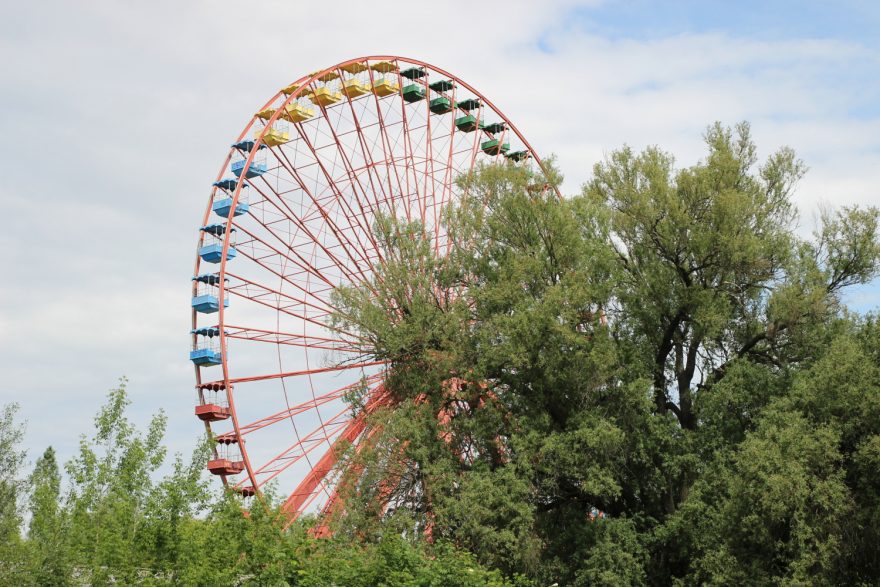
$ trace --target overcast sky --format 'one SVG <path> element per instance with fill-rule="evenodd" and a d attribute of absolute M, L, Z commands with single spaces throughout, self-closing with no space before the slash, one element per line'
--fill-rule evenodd
<path fill-rule="evenodd" d="M 0 20 L 0 128 L 3 138 L 0 195 L 3 223 L 0 239 L 0 403 L 17 401 L 28 424 L 26 445 L 33 460 L 50 443 L 66 461 L 110 388 L 122 374 L 129 378 L 135 418 L 144 420 L 160 408 L 168 412 L 170 449 L 189 453 L 201 429 L 192 413 L 194 380 L 189 360 L 190 288 L 197 232 L 213 180 L 233 140 L 255 110 L 280 87 L 308 72 L 360 55 L 395 54 L 421 59 L 458 75 L 494 102 L 520 129 L 539 153 L 557 153 L 569 193 L 577 191 L 595 162 L 624 142 L 638 148 L 655 143 L 675 153 L 681 166 L 696 163 L 702 153 L 701 133 L 708 123 L 750 121 L 763 156 L 784 144 L 795 148 L 811 169 L 796 194 L 804 231 L 810 230 L 818 205 L 880 204 L 880 5 L 871 1 L 599 1 L 516 0 L 467 2 L 242 1 L 71 1 L 6 2 Z M 874 284 L 851 295 L 851 303 L 862 311 L 880 308 L 880 289 Z"/>

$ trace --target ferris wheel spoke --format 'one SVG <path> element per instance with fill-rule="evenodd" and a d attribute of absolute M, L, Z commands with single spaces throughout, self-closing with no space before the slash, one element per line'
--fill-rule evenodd
<path fill-rule="evenodd" d="M 329 128 L 337 148 L 337 154 L 342 160 L 349 183 L 356 197 L 358 192 L 355 188 L 356 184 L 362 198 L 354 197 L 360 209 L 360 214 L 356 213 L 351 207 L 348 201 L 339 189 L 334 191 L 340 202 L 349 211 L 343 215 L 349 220 L 349 225 L 358 240 L 362 251 L 366 253 L 367 249 L 360 240 L 358 234 L 365 234 L 369 240 L 370 248 L 378 252 L 378 244 L 373 236 L 371 226 L 365 226 L 361 223 L 361 219 L 367 219 L 368 216 L 363 206 L 364 201 L 369 202 L 368 193 L 361 182 L 359 177 L 355 172 L 350 159 L 343 148 L 338 134 L 328 113 L 330 109 L 320 108 L 323 116 Z M 358 224 L 357 229 L 350 223 L 353 216 Z M 353 117 L 354 113 L 353 105 L 350 100 L 346 100 L 349 104 Z M 335 108 L 340 111 L 341 119 L 341 105 Z M 354 130 L 358 130 L 356 124 Z"/>
<path fill-rule="evenodd" d="M 286 154 L 282 151 L 280 160 L 288 172 L 297 179 L 304 191 L 312 200 L 316 208 L 321 214 L 325 227 L 331 231 L 338 242 L 344 245 L 347 255 L 363 279 L 368 280 L 364 269 L 352 254 L 353 250 L 361 258 L 361 262 L 365 262 L 370 267 L 372 262 L 367 258 L 363 244 L 359 241 L 356 248 L 343 231 L 328 214 L 324 207 L 311 191 L 307 189 Z M 326 181 L 326 187 L 331 188 L 331 194 L 338 200 L 343 199 L 342 195 L 318 154 L 309 138 L 304 133 L 301 138 L 310 150 L 314 159 Z"/>
<path fill-rule="evenodd" d="M 267 482 L 301 459 L 305 459 L 311 471 L 317 470 L 316 464 L 311 462 L 310 454 L 316 447 L 322 445 L 315 439 L 324 439 L 329 443 L 331 438 L 335 437 L 340 430 L 340 418 L 343 418 L 342 424 L 352 421 L 349 410 L 343 410 L 327 421 L 320 418 L 320 411 L 314 411 L 319 415 L 320 425 L 311 432 L 305 436 L 300 436 L 296 424 L 293 428 L 298 440 L 292 447 L 274 458 L 266 465 L 262 467 L 263 471 L 271 469 L 271 473 L 269 477 L 260 482 Z M 381 382 L 384 378 L 384 373 L 378 373 L 348 387 L 349 389 L 361 384 L 367 385 L 368 390 L 366 394 L 369 399 L 364 408 L 353 420 L 360 420 L 380 406 L 387 403 L 388 396 Z M 323 475 L 320 481 L 321 487 L 329 499 L 330 493 L 326 479 L 327 475 Z M 331 444 L 331 450 L 339 450 L 339 438 L 348 437 L 346 431 Z M 316 492 L 309 501 L 317 496 Z M 274 466 L 273 463 L 281 463 Z M 347 427 L 351 426 L 350 422 Z"/>
<path fill-rule="evenodd" d="M 316 396 L 308 400 L 276 413 L 247 424 L 239 426 L 239 436 L 243 437 L 278 423 L 336 400 L 341 400 L 347 393 L 360 387 L 378 384 L 381 380 L 381 375 L 375 375 L 344 386 L 321 395 Z M 333 420 L 328 423 L 332 425 Z"/>
<path fill-rule="evenodd" d="M 288 310 L 292 307 L 301 307 L 313 312 L 308 318 L 305 314 L 291 314 L 301 319 L 311 321 L 317 325 L 325 327 L 326 323 L 314 320 L 331 316 L 337 309 L 328 304 L 320 306 L 310 303 L 306 300 L 264 285 L 234 273 L 227 273 L 230 278 L 235 279 L 235 284 L 225 287 L 226 291 L 252 301 L 260 301 L 264 298 L 277 299 L 277 304 L 271 307 L 281 310 Z M 291 302 L 285 306 L 281 306 L 281 300 Z M 314 298 L 323 302 L 318 296 Z"/>
<path fill-rule="evenodd" d="M 413 217 L 411 207 L 413 196 L 421 210 L 423 196 L 418 189 L 418 178 L 414 177 L 413 186 L 410 181 L 412 176 L 416 173 L 417 166 L 410 142 L 410 136 L 409 121 L 407 115 L 407 104 L 406 100 L 400 100 L 401 118 L 401 126 L 403 157 L 405 164 L 405 170 L 404 174 L 406 187 L 406 192 L 402 196 L 406 204 L 407 216 L 407 221 L 412 223 Z M 404 86 L 404 82 L 398 70 L 398 77 L 402 92 Z M 424 217 L 419 216 L 420 219 Z"/>
<path fill-rule="evenodd" d="M 382 385 L 374 389 L 373 395 L 361 413 L 350 421 L 345 428 L 336 438 L 318 462 L 290 495 L 282 505 L 281 509 L 296 516 L 302 509 L 306 502 L 311 501 L 313 495 L 322 483 L 325 477 L 333 471 L 344 448 L 354 443 L 359 436 L 363 433 L 367 425 L 366 416 L 389 403 L 389 397 Z M 323 491 L 327 491 L 326 486 Z"/>
<path fill-rule="evenodd" d="M 460 134 L 468 134 L 472 135 L 469 146 L 465 148 L 455 151 L 453 155 L 458 155 L 467 154 L 466 160 L 469 161 L 467 170 L 457 169 L 454 170 L 460 174 L 470 175 L 474 170 L 478 162 L 478 156 L 480 145 L 480 130 L 469 133 L 457 133 Z M 445 241 L 445 253 L 448 254 L 453 246 L 453 242 L 448 237 Z M 484 106 L 480 105 L 479 108 L 480 112 L 477 117 L 475 123 L 478 127 L 483 120 L 482 111 Z M 452 194 L 451 184 L 450 189 L 446 192 L 448 196 L 441 202 L 444 207 L 448 201 L 448 197 Z M 462 199 L 469 197 L 466 191 L 458 196 Z M 464 138 L 463 143 L 468 146 L 468 139 Z"/>
<path fill-rule="evenodd" d="M 359 282 L 363 280 L 355 278 L 349 267 L 332 252 L 324 243 L 319 234 L 311 230 L 303 220 L 303 217 L 295 214 L 285 204 L 283 208 L 266 196 L 266 192 L 255 188 L 260 195 L 274 206 L 309 238 L 311 242 L 321 249 L 339 270 L 353 282 Z M 290 241 L 286 241 L 282 238 L 266 224 L 255 218 L 258 223 L 288 248 L 294 252 Z M 321 212 L 321 203 L 312 197 L 314 209 Z M 270 191 L 284 204 L 284 200 L 268 186 Z M 300 264 L 290 257 L 278 252 L 298 265 Z M 362 279 L 366 279 L 366 275 L 360 269 L 359 272 Z M 308 266 L 308 262 L 302 258 L 302 263 Z M 247 233 L 253 238 L 260 240 L 251 233 Z M 332 281 L 327 281 L 328 285 L 333 285 Z M 240 227 L 241 223 L 237 223 L 235 227 Z M 322 211 L 320 216 L 326 216 Z M 289 233 L 291 239 L 293 234 Z"/>
<path fill-rule="evenodd" d="M 303 267 L 284 253 L 261 240 L 255 237 L 253 241 L 238 246 L 237 251 L 267 272 L 275 276 L 295 288 L 304 297 L 299 298 L 289 294 L 282 294 L 287 298 L 323 313 L 329 314 L 337 310 L 335 306 L 329 303 L 326 295 L 320 295 L 335 288 L 333 282 L 318 268 L 313 263 Z M 321 280 L 327 289 L 317 290 L 308 287 L 294 278 L 295 274 L 285 273 L 287 260 L 293 263 L 299 270 L 299 277 L 311 275 Z M 245 283 L 257 285 L 255 282 L 228 271 L 225 275 L 235 277 Z M 257 250 L 252 242 L 256 242 L 266 247 L 267 252 Z M 274 264 L 268 260 L 278 257 Z M 313 300 L 307 302 L 307 298 Z M 231 289 L 228 285 L 226 289 Z"/>
<path fill-rule="evenodd" d="M 338 435 L 350 426 L 352 419 L 348 413 L 350 409 L 346 407 L 321 427 L 315 429 L 308 435 L 300 439 L 280 453 L 273 457 L 254 471 L 257 487 L 261 487 L 301 460 L 307 459 L 309 454 L 322 445 L 330 443 L 330 438 Z"/>
<path fill-rule="evenodd" d="M 435 234 L 439 235 L 441 228 L 441 216 L 446 194 L 446 188 L 451 183 L 449 179 L 452 166 L 452 147 L 455 129 L 454 124 L 455 117 L 454 110 L 452 116 L 446 116 L 450 123 L 449 132 L 438 137 L 449 144 L 449 150 L 443 170 L 443 179 L 438 181 L 432 154 L 431 159 L 431 191 L 434 195 L 433 202 L 433 225 Z M 437 91 L 438 97 L 444 97 L 450 100 L 452 105 L 456 105 L 456 87 L 454 84 L 448 96 L 447 92 Z M 433 238 L 435 255 L 439 252 L 441 238 Z M 431 148 L 433 153 L 434 148 L 432 139 Z M 443 124 L 438 124 L 437 128 L 442 128 Z M 443 148 L 442 142 L 439 147 Z"/>
<path fill-rule="evenodd" d="M 388 188 L 387 192 L 385 184 L 378 172 L 378 167 L 373 155 L 372 150 L 367 143 L 366 129 L 362 124 L 357 114 L 354 100 L 348 100 L 348 105 L 351 112 L 352 120 L 364 160 L 364 165 L 362 169 L 366 174 L 369 180 L 370 186 L 369 194 L 372 194 L 373 217 L 382 212 L 381 202 L 389 203 L 391 196 L 390 174 L 386 174 L 388 181 Z M 366 97 L 360 100 L 362 114 L 366 112 L 370 103 L 374 101 L 378 110 L 378 97 L 371 93 L 372 99 Z M 387 154 L 380 136 L 378 141 L 373 141 L 382 143 L 383 153 L 383 160 L 387 160 Z M 380 248 L 373 237 L 373 242 L 381 262 L 381 252 Z M 378 129 L 378 117 L 375 124 Z M 355 172 L 362 170 L 358 168 Z"/>
<path fill-rule="evenodd" d="M 362 369 L 387 365 L 389 361 L 363 361 L 333 366 L 279 373 L 274 373 L 254 376 L 235 378 L 229 378 L 229 384 L 234 385 L 242 383 L 299 377 L 314 375 L 324 373 L 357 369 Z"/>
<path fill-rule="evenodd" d="M 240 286 L 234 286 L 226 291 L 243 299 L 284 314 L 300 321 L 324 328 L 330 331 L 351 336 L 356 339 L 360 337 L 342 330 L 334 328 L 319 318 L 327 316 L 322 314 L 310 316 L 295 310 L 299 306 L 295 303 L 286 305 L 282 305 L 279 301 L 271 302 L 271 298 L 278 295 L 276 290 L 272 290 L 263 286 L 253 285 L 251 287 L 258 290 L 263 290 L 261 294 L 246 293 L 242 293 Z M 281 293 L 281 297 L 288 297 Z"/>
<path fill-rule="evenodd" d="M 333 253 L 332 253 L 318 233 L 308 226 L 308 221 L 318 219 L 324 220 L 326 216 L 323 210 L 324 205 L 332 201 L 331 197 L 324 197 L 325 202 L 314 196 L 287 160 L 282 160 L 287 157 L 283 153 L 279 160 L 284 168 L 289 171 L 296 180 L 302 191 L 308 195 L 311 201 L 311 207 L 303 214 L 297 214 L 290 208 L 287 200 L 266 181 L 264 188 L 254 187 L 256 191 L 262 196 L 263 200 L 271 205 L 295 227 L 303 233 L 331 259 L 341 272 L 347 275 L 350 280 L 357 281 L 347 265 Z M 255 216 L 255 220 L 280 241 L 286 247 L 292 249 L 292 240 L 296 233 L 288 231 L 286 240 L 269 227 L 276 222 L 266 223 Z M 267 192 L 275 196 L 274 198 L 268 197 Z M 355 262 L 349 253 L 349 259 Z M 362 277 L 365 275 L 360 271 Z"/>
<path fill-rule="evenodd" d="M 339 513 L 344 507 L 344 501 L 339 489 L 344 489 L 344 485 L 356 481 L 365 468 L 361 461 L 355 460 L 351 466 L 344 471 L 340 471 L 337 483 L 331 484 L 330 496 L 321 510 L 321 515 L 331 517 Z M 374 449 L 383 429 L 382 423 L 377 423 L 365 430 L 362 440 L 355 447 L 355 455 L 360 456 L 364 450 Z M 309 502 L 317 496 L 319 492 L 315 492 Z M 304 505 L 308 507 L 308 503 Z"/>
<path fill-rule="evenodd" d="M 433 144 L 434 138 L 432 134 L 432 113 L 430 109 L 431 96 L 432 96 L 429 83 L 430 76 L 426 75 L 423 83 L 426 95 L 424 102 L 426 140 L 424 141 L 425 149 L 425 168 L 423 174 L 423 186 L 422 190 L 423 198 L 420 213 L 421 218 L 426 219 L 428 214 L 428 195 L 431 194 L 431 204 L 433 208 L 436 203 L 436 195 L 434 192 L 434 153 Z M 428 223 L 423 220 L 423 233 L 426 233 L 427 227 L 424 225 Z M 436 219 L 436 207 L 435 209 L 435 221 Z M 436 231 L 436 223 L 433 226 Z"/>
<path fill-rule="evenodd" d="M 390 195 L 388 212 L 393 214 L 399 198 L 402 198 L 405 193 L 398 168 L 394 156 L 394 151 L 388 136 L 386 128 L 385 116 L 382 111 L 382 106 L 378 95 L 373 94 L 376 111 L 378 130 L 377 137 L 379 142 L 382 146 L 382 151 L 384 156 L 383 160 L 386 170 L 386 174 Z M 393 171 L 397 186 L 397 197 L 394 196 L 391 184 L 391 171 Z M 372 69 L 369 73 L 371 85 L 375 84 L 375 79 Z M 409 214 L 407 209 L 407 219 L 410 220 Z"/>
<path fill-rule="evenodd" d="M 287 315 L 305 323 L 309 323 L 335 333 L 348 336 L 355 340 L 360 340 L 361 336 L 334 327 L 328 323 L 329 311 L 311 315 L 296 310 L 302 305 L 300 301 L 278 291 L 256 283 L 243 283 L 229 287 L 226 291 L 240 298 Z M 280 297 L 291 302 L 285 305 L 281 303 Z"/>
<path fill-rule="evenodd" d="M 388 403 L 389 397 L 383 386 L 379 384 L 374 386 L 371 390 L 368 401 L 363 411 L 353 418 L 350 415 L 350 410 L 348 406 L 305 436 L 255 470 L 255 475 L 265 475 L 258 483 L 263 485 L 303 458 L 308 458 L 308 454 L 325 442 L 330 445 L 328 452 L 338 453 L 342 448 L 342 443 L 352 444 L 366 427 L 366 416 Z M 326 476 L 329 470 L 323 470 L 320 465 L 312 467 L 312 471 L 322 470 L 322 474 L 312 489 Z M 326 460 L 326 453 L 322 460 Z"/>
<path fill-rule="evenodd" d="M 225 324 L 226 338 L 238 340 L 268 343 L 337 352 L 352 353 L 361 353 L 362 349 L 358 348 L 353 341 L 305 334 L 298 334 L 253 328 L 252 327 L 234 326 Z"/>
<path fill-rule="evenodd" d="M 426 96 L 420 102 L 424 102 L 425 120 L 423 125 L 416 127 L 424 130 L 424 140 L 420 141 L 425 145 L 424 164 L 421 174 L 423 181 L 419 181 L 417 174 L 418 167 L 413 149 L 414 142 L 412 133 L 414 129 L 410 118 L 407 114 L 407 101 L 401 100 L 403 132 L 404 156 L 406 160 L 406 168 L 410 170 L 413 176 L 415 189 L 414 195 L 418 204 L 418 217 L 421 223 L 422 237 L 429 238 L 428 230 L 432 228 L 436 234 L 438 225 L 429 227 L 427 222 L 428 194 L 428 180 L 433 174 L 433 160 L 432 140 L 430 120 L 430 90 L 426 81 L 419 79 L 412 82 L 422 85 Z M 412 108 L 416 114 L 420 111 L 416 108 Z M 432 195 L 432 204 L 434 199 Z"/>
<path fill-rule="evenodd" d="M 282 273 L 282 270 L 287 268 L 288 261 L 292 264 L 304 275 L 311 275 L 322 281 L 328 288 L 333 289 L 336 284 L 320 270 L 314 266 L 314 262 L 310 264 L 301 263 L 299 256 L 293 258 L 249 232 L 242 231 L 252 237 L 251 241 L 241 243 L 236 246 L 236 251 L 268 272 L 278 277 L 301 292 L 305 296 L 315 298 L 315 302 L 320 303 L 322 308 L 333 311 L 333 306 L 328 306 L 323 298 L 316 296 L 314 292 L 305 289 L 303 285 L 292 279 L 290 274 Z M 253 243 L 258 243 L 266 248 L 264 250 L 259 250 Z M 269 259 L 274 259 L 277 267 L 273 267 Z M 228 270 L 225 275 L 233 275 Z"/>

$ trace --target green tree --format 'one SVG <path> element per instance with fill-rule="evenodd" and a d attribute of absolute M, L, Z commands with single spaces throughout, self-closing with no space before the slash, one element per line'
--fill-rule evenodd
<path fill-rule="evenodd" d="M 429 547 L 423 544 L 414 544 L 405 540 L 398 534 L 390 532 L 381 537 L 377 542 L 360 544 L 345 540 L 307 541 L 302 548 L 304 567 L 298 574 L 297 585 L 304 587 L 323 587 L 329 585 L 345 585 L 349 587 L 371 587 L 377 585 L 392 587 L 511 587 L 528 585 L 522 578 L 512 581 L 504 579 L 499 571 L 488 570 L 480 566 L 469 553 L 454 548 L 447 544 L 440 544 Z"/>
<path fill-rule="evenodd" d="M 153 418 L 142 432 L 125 415 L 130 403 L 123 380 L 96 415 L 96 430 L 92 438 L 83 437 L 79 453 L 67 465 L 71 488 L 63 495 L 55 452 L 50 446 L 37 461 L 25 485 L 30 487 L 27 540 L 20 539 L 22 515 L 10 501 L 4 501 L 6 539 L 0 546 L 0 583 L 25 585 L 112 584 L 141 585 L 239 585 L 243 586 L 316 585 L 484 586 L 501 587 L 512 585 L 496 570 L 485 570 L 469 553 L 446 543 L 428 545 L 417 536 L 406 538 L 392 527 L 382 528 L 375 543 L 342 534 L 331 540 L 313 538 L 308 531 L 315 521 L 308 517 L 291 524 L 271 491 L 249 502 L 233 492 L 211 493 L 203 474 L 210 444 L 201 442 L 188 461 L 177 455 L 168 474 L 159 480 L 156 474 L 165 453 L 162 415 Z M 15 407 L 7 407 L 0 422 L 0 460 L 17 472 L 25 455 L 18 448 L 23 428 L 14 422 Z"/>
<path fill-rule="evenodd" d="M 18 404 L 4 404 L 0 410 L 0 470 L 2 474 L 0 478 L 0 546 L 0 584 L 15 584 L 21 582 L 28 566 L 27 553 L 21 537 L 21 514 L 22 498 L 26 491 L 26 481 L 19 477 L 26 454 L 20 447 L 24 432 L 24 426 L 16 421 Z"/>
<path fill-rule="evenodd" d="M 184 564 L 184 552 L 189 548 L 184 542 L 189 539 L 189 532 L 196 526 L 204 525 L 200 517 L 211 507 L 214 497 L 209 490 L 204 473 L 210 449 L 208 442 L 202 442 L 194 451 L 189 461 L 185 462 L 181 454 L 176 454 L 170 473 L 149 488 L 142 506 L 141 528 L 137 536 L 138 549 L 151 553 L 151 568 L 158 572 L 169 574 L 178 573 Z"/>
<path fill-rule="evenodd" d="M 880 262 L 877 209 L 846 208 L 823 214 L 813 240 L 796 234 L 791 193 L 806 169 L 790 149 L 781 149 L 760 166 L 747 123 L 730 130 L 717 124 L 707 129 L 705 161 L 676 170 L 672 156 L 654 147 L 638 154 L 625 147 L 597 166 L 580 196 L 559 200 L 550 188 L 560 177 L 510 165 L 486 166 L 460 180 L 461 201 L 446 211 L 441 229 L 451 241 L 448 254 L 438 254 L 423 226 L 382 218 L 375 227 L 383 262 L 368 286 L 338 291 L 334 326 L 361 336 L 363 355 L 391 363 L 387 385 L 396 407 L 372 415 L 380 434 L 367 448 L 347 458 L 365 473 L 351 484 L 340 531 L 377 540 L 384 525 L 415 536 L 425 533 L 473 552 L 479 561 L 511 573 L 524 572 L 542 582 L 630 584 L 737 580 L 747 575 L 745 557 L 751 552 L 754 578 L 796 581 L 815 572 L 831 577 L 853 556 L 866 568 L 864 547 L 855 555 L 842 538 L 847 529 L 832 518 L 853 514 L 853 499 L 875 504 L 876 488 L 868 479 L 849 480 L 848 458 L 863 471 L 875 457 L 873 441 L 821 416 L 833 409 L 832 395 L 801 391 L 830 344 L 856 328 L 839 301 L 844 288 L 875 278 Z M 781 511 L 764 498 L 788 483 L 809 485 L 806 491 L 791 492 Z M 739 525 L 768 520 L 764 535 L 745 534 Z M 852 421 L 858 393 L 846 396 L 839 408 Z M 761 504 L 747 521 L 744 510 L 751 499 Z M 858 529 L 856 543 L 867 544 L 872 533 Z M 374 505 L 387 498 L 394 515 Z"/>
<path fill-rule="evenodd" d="M 81 436 L 79 452 L 66 466 L 71 485 L 67 498 L 70 521 L 70 539 L 76 564 L 84 568 L 93 584 L 98 585 L 120 582 L 133 583 L 139 575 L 139 570 L 154 568 L 154 551 L 141 548 L 141 534 L 144 529 L 144 509 L 152 487 L 151 477 L 162 464 L 165 454 L 163 439 L 166 418 L 161 413 L 151 419 L 145 432 L 140 432 L 126 417 L 125 410 L 130 403 L 125 390 L 126 380 L 122 379 L 118 387 L 110 391 L 107 402 L 95 417 L 95 435 L 90 439 Z"/>
<path fill-rule="evenodd" d="M 68 550 L 67 534 L 68 526 L 61 500 L 61 477 L 53 447 L 49 447 L 37 461 L 30 477 L 30 518 L 28 528 L 28 542 L 33 553 L 33 580 L 35 584 L 43 586 L 60 586 L 68 584 L 72 570 Z"/>
<path fill-rule="evenodd" d="M 792 585 L 875 585 L 880 572 L 880 322 L 852 314 L 841 304 L 841 291 L 876 277 L 880 260 L 879 210 L 851 208 L 822 212 L 814 237 L 802 238 L 794 229 L 793 188 L 806 169 L 790 149 L 781 149 L 760 165 L 746 124 L 729 129 L 716 124 L 706 131 L 707 158 L 692 167 L 676 169 L 672 156 L 654 147 L 638 154 L 627 148 L 610 154 L 578 196 L 560 200 L 554 190 L 561 177 L 551 165 L 546 173 L 509 163 L 482 167 L 459 179 L 457 203 L 444 211 L 440 228 L 450 244 L 438 251 L 424 225 L 383 217 L 373 227 L 382 259 L 369 283 L 336 291 L 331 326 L 358 335 L 362 357 L 389 362 L 385 387 L 393 406 L 369 414 L 374 433 L 357 449 L 341 454 L 343 509 L 333 521 L 334 537 L 315 540 L 310 516 L 289 523 L 271 493 L 249 501 L 233 493 L 213 494 L 203 475 L 210 440 L 186 459 L 177 454 L 166 477 L 156 478 L 165 457 L 161 412 L 140 431 L 125 415 L 129 404 L 124 379 L 95 417 L 95 434 L 81 439 L 79 454 L 66 465 L 71 489 L 64 494 L 51 448 L 38 460 L 28 483 L 21 481 L 21 429 L 8 406 L 0 417 L 0 489 L 13 498 L 0 502 L 0 584 L 299 585 Z M 29 493 L 30 517 L 26 541 L 21 538 L 23 496 Z M 346 396 L 354 410 L 364 405 L 363 389 Z"/>
<path fill-rule="evenodd" d="M 628 486 L 626 477 L 658 477 L 651 453 L 663 445 L 626 432 L 642 427 L 651 415 L 644 391 L 618 383 L 618 352 L 601 315 L 609 299 L 613 259 L 608 248 L 591 237 L 596 228 L 583 201 L 560 201 L 548 187 L 559 175 L 540 176 L 520 166 L 485 167 L 459 184 L 468 195 L 460 207 L 448 211 L 444 227 L 455 245 L 448 256 L 437 255 L 422 226 L 381 219 L 376 228 L 386 262 L 368 288 L 341 290 L 337 295 L 337 327 L 357 331 L 366 342 L 364 353 L 392 362 L 387 386 L 397 399 L 395 409 L 374 416 L 383 433 L 374 450 L 358 454 L 365 479 L 347 501 L 349 524 L 364 521 L 356 504 L 369 508 L 393 479 L 392 504 L 414 513 L 416 535 L 429 529 L 433 537 L 474 552 L 479 562 L 513 573 L 528 572 L 547 581 L 575 579 L 571 560 L 588 559 L 590 548 L 608 537 L 586 521 L 598 510 L 620 509 L 625 498 L 660 500 L 652 488 L 646 495 Z M 633 524 L 620 523 L 619 532 L 632 532 L 633 562 L 642 557 Z M 641 574 L 622 573 L 622 584 Z"/>
<path fill-rule="evenodd" d="M 672 410 L 684 428 L 696 428 L 695 395 L 719 380 L 739 357 L 776 366 L 799 358 L 809 325 L 824 321 L 838 309 L 840 289 L 852 284 L 865 283 L 877 274 L 880 252 L 877 241 L 878 210 L 845 209 L 824 215 L 815 242 L 800 241 L 793 232 L 794 211 L 790 196 L 806 168 L 790 149 L 782 148 L 759 167 L 748 123 L 739 124 L 734 131 L 715 123 L 705 135 L 709 153 L 704 161 L 690 168 L 675 170 L 673 156 L 653 147 L 638 155 L 627 148 L 614 152 L 605 163 L 598 164 L 584 193 L 608 219 L 607 241 L 618 257 L 621 278 L 614 293 L 615 325 L 638 343 L 653 384 L 658 411 Z"/>

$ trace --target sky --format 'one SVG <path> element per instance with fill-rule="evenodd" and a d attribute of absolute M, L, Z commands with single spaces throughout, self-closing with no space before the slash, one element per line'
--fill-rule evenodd
<path fill-rule="evenodd" d="M 25 444 L 32 460 L 52 444 L 64 461 L 75 453 L 80 433 L 91 431 L 94 412 L 121 375 L 129 378 L 133 418 L 144 424 L 160 408 L 167 413 L 170 451 L 190 452 L 202 430 L 193 414 L 193 370 L 189 361 L 190 287 L 198 228 L 213 181 L 233 141 L 254 111 L 281 87 L 309 72 L 359 55 L 389 54 L 413 57 L 450 71 L 477 88 L 510 118 L 540 154 L 556 153 L 568 193 L 576 193 L 596 162 L 626 143 L 637 149 L 656 144 L 675 154 L 681 167 L 696 163 L 703 153 L 702 134 L 708 123 L 749 121 L 762 156 L 791 145 L 811 169 L 794 196 L 801 213 L 799 231 L 808 235 L 820 207 L 880 203 L 880 3 L 857 1 L 542 0 L 424 3 L 414 2 L 174 1 L 131 2 L 38 0 L 5 5 L 0 23 L 0 131 L 3 137 L 0 190 L 3 224 L 0 241 L 0 403 L 18 402 L 28 429 Z M 880 286 L 875 283 L 852 292 L 847 301 L 861 312 L 880 308 Z"/>

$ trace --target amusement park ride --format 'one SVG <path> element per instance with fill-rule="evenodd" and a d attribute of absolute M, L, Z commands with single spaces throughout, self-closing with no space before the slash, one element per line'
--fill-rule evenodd
<path fill-rule="evenodd" d="M 192 352 L 198 398 L 195 412 L 217 444 L 207 469 L 244 497 L 258 495 L 272 485 L 284 500 L 283 509 L 291 521 L 305 512 L 323 513 L 340 504 L 334 489 L 341 474 L 337 466 L 342 447 L 357 446 L 371 435 L 366 415 L 380 406 L 393 407 L 383 387 L 383 362 L 361 358 L 357 334 L 336 329 L 328 321 L 334 310 L 332 292 L 340 286 L 368 284 L 373 268 L 383 262 L 372 228 L 377 215 L 391 215 L 423 223 L 439 253 L 447 242 L 439 224 L 443 206 L 461 196 L 454 180 L 481 163 L 506 160 L 519 164 L 541 163 L 530 146 L 510 121 L 474 88 L 449 73 L 421 61 L 391 55 L 352 59 L 299 78 L 273 95 L 249 121 L 232 146 L 213 185 L 201 225 L 192 289 Z M 355 411 L 343 400 L 347 393 L 363 386 L 367 394 L 363 410 Z"/>

